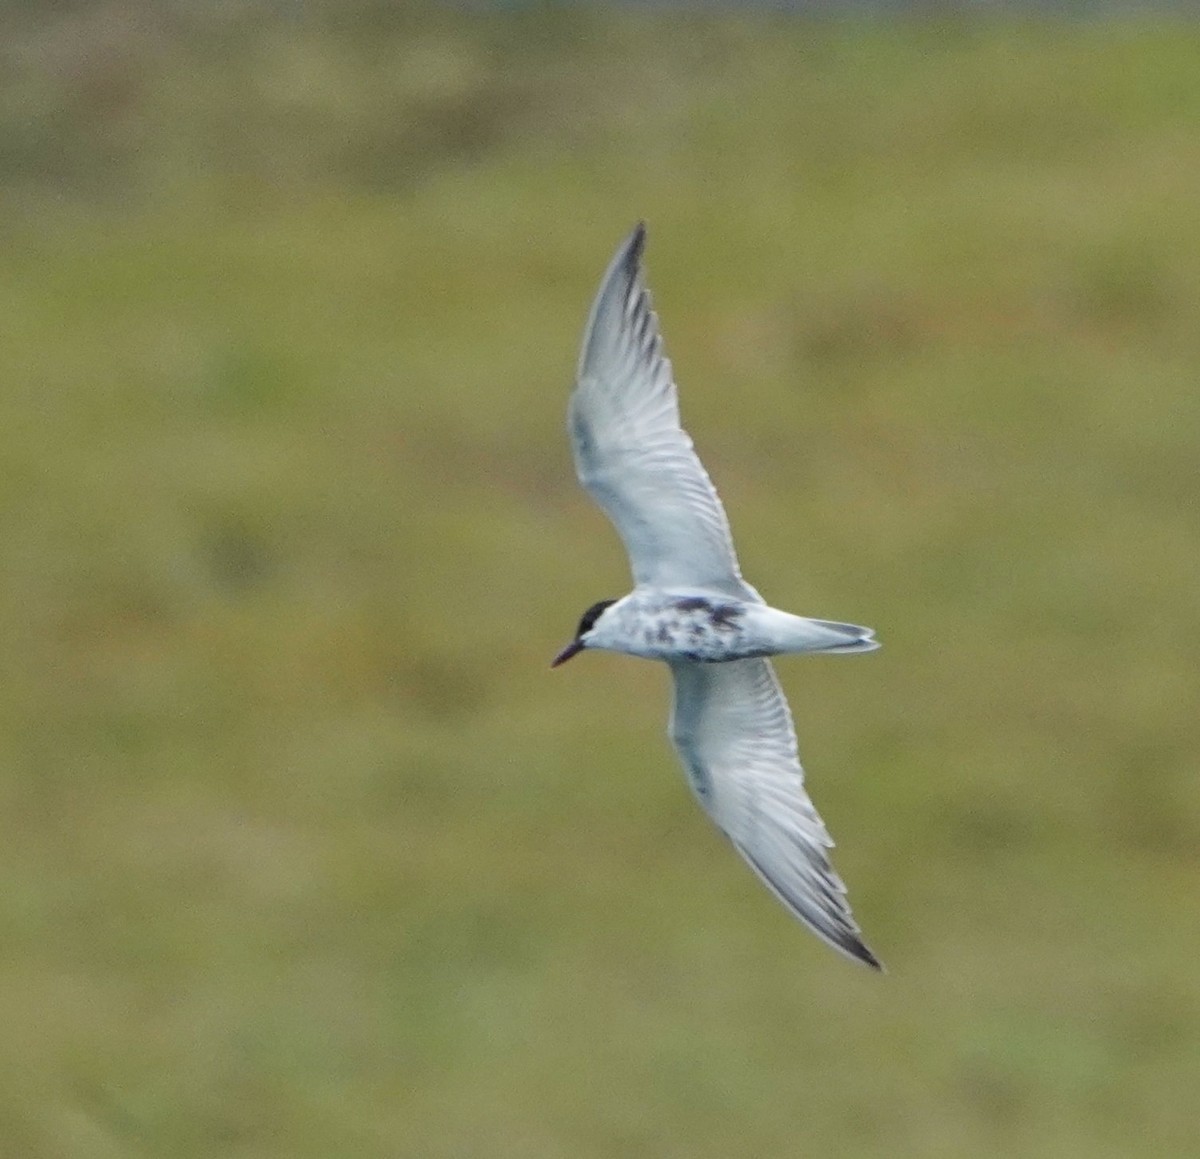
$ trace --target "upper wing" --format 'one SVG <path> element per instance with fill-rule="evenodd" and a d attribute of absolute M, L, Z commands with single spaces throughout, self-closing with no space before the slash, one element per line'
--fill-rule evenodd
<path fill-rule="evenodd" d="M 833 843 L 805 790 L 790 711 L 770 663 L 762 658 L 711 664 L 680 662 L 671 664 L 676 691 L 669 733 L 701 802 L 732 843 L 787 909 L 836 949 L 875 968 L 882 966 L 862 941 L 845 897 L 845 888 L 825 852 Z"/>
<path fill-rule="evenodd" d="M 606 273 L 589 316 L 569 411 L 569 428 L 578 478 L 615 525 L 628 551 L 635 583 L 666 587 L 706 587 L 745 598 L 758 598 L 742 580 L 723 507 L 680 422 L 676 389 L 640 269 L 646 229 L 640 223 L 619 249 Z"/>

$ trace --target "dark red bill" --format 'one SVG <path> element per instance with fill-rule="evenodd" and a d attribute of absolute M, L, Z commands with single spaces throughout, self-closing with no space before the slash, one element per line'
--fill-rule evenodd
<path fill-rule="evenodd" d="M 584 649 L 584 645 L 578 640 L 573 640 L 555 657 L 551 664 L 552 668 L 556 667 L 570 659 Z"/>

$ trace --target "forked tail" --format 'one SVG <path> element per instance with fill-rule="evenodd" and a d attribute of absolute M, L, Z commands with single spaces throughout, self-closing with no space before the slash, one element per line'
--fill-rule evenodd
<path fill-rule="evenodd" d="M 805 626 L 801 633 L 801 646 L 798 650 L 822 653 L 857 653 L 877 650 L 881 645 L 874 637 L 873 629 L 852 624 L 796 617 L 803 620 Z"/>

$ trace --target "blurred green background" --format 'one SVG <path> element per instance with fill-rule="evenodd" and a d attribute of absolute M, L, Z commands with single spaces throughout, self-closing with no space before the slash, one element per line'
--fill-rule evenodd
<path fill-rule="evenodd" d="M 1086 22 L 986 18 L 832 20 L 541 7 L 491 14 L 348 4 L 8 6 L 0 14 L 0 464 L 3 578 L 0 710 L 0 1155 L 313 1157 L 1182 1156 L 1200 1154 L 1200 786 L 1197 445 L 1200 440 L 1200 26 L 1147 18 Z M 781 607 L 876 626 L 887 647 L 874 658 L 783 661 L 814 798 L 840 843 L 837 861 L 885 978 L 854 967 L 791 922 L 695 808 L 664 736 L 668 680 L 657 665 L 593 654 L 552 675 L 546 665 L 588 603 L 627 590 L 624 551 L 573 480 L 562 422 L 582 323 L 611 250 L 638 217 L 650 222 L 649 269 L 690 428 L 727 502 L 748 577 Z"/>

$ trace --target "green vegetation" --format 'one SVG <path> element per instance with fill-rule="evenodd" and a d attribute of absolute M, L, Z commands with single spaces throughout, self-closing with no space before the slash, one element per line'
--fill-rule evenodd
<path fill-rule="evenodd" d="M 0 707 L 0 1152 L 28 1159 L 125 1157 L 594 1159 L 837 1156 L 1096 1159 L 1197 1154 L 1200 1075 L 1200 617 L 1196 597 L 1200 420 L 1200 29 L 1162 23 L 837 23 L 559 11 L 404 17 L 331 2 L 315 14 L 221 5 L 193 24 L 156 6 L 32 18 L 4 8 L 0 84 L 3 630 Z M 562 417 L 584 312 L 610 250 L 639 216 L 651 223 L 649 266 L 692 432 L 727 501 L 749 578 L 782 607 L 875 625 L 886 647 L 874 658 L 783 661 L 814 796 L 840 843 L 837 862 L 887 977 L 854 968 L 789 921 L 694 807 L 664 737 L 666 678 L 655 666 L 595 654 L 551 675 L 546 665 L 584 607 L 628 583 L 620 543 L 571 477 Z"/>

